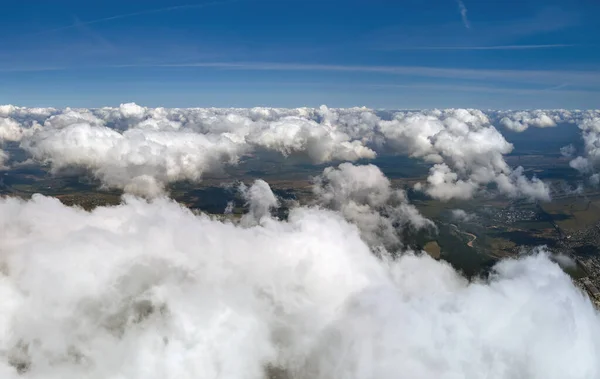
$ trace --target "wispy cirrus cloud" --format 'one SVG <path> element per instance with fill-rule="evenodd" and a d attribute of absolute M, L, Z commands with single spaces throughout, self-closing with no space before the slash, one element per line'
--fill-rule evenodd
<path fill-rule="evenodd" d="M 204 61 L 202 62 L 166 62 L 79 66 L 50 66 L 0 67 L 0 72 L 66 71 L 104 68 L 105 69 L 126 69 L 149 68 L 176 69 L 204 69 L 250 71 L 256 71 L 325 72 L 331 72 L 393 75 L 414 78 L 427 78 L 461 80 L 480 81 L 488 83 L 495 82 L 503 82 L 521 84 L 538 84 L 550 86 L 560 86 L 567 83 L 571 86 L 597 90 L 600 85 L 600 72 L 594 71 L 544 70 L 522 70 L 459 68 L 423 66 L 348 65 L 342 64 L 299 63 L 290 62 L 214 61 Z"/>
<path fill-rule="evenodd" d="M 404 47 L 400 46 L 396 47 L 382 48 L 379 50 L 449 50 L 453 51 L 458 50 L 526 50 L 545 49 L 566 48 L 579 47 L 582 45 L 574 44 L 530 44 L 526 45 L 509 45 L 475 46 L 410 46 Z"/>
<path fill-rule="evenodd" d="M 552 8 L 547 8 L 532 14 L 523 14 L 510 19 L 484 20 L 477 24 L 477 34 L 456 22 L 451 22 L 443 24 L 438 23 L 426 25 L 420 24 L 416 25 L 404 24 L 389 26 L 373 31 L 363 36 L 362 43 L 370 49 L 383 50 L 409 50 L 406 48 L 435 47 L 478 47 L 517 46 L 525 41 L 529 41 L 528 45 L 536 45 L 549 44 L 546 38 L 542 44 L 533 39 L 540 35 L 561 33 L 567 29 L 575 27 L 581 23 L 581 16 L 576 12 Z M 590 43 L 590 39 L 582 39 L 578 38 L 572 42 L 580 45 Z M 571 41 L 557 40 L 557 44 L 571 44 Z"/>
<path fill-rule="evenodd" d="M 462 21 L 465 28 L 470 29 L 470 23 L 467 16 L 467 9 L 465 5 L 462 0 L 457 0 L 458 5 L 461 16 Z"/>
<path fill-rule="evenodd" d="M 122 68 L 131 67 L 195 68 L 208 68 L 238 70 L 277 71 L 316 71 L 376 73 L 383 74 L 419 77 L 494 81 L 508 81 L 522 83 L 528 83 L 558 85 L 568 82 L 572 85 L 589 86 L 600 86 L 600 72 L 591 71 L 541 70 L 513 70 L 456 68 L 418 66 L 397 66 L 363 65 L 310 64 L 302 63 L 256 62 L 196 62 L 194 63 L 176 63 L 154 64 L 146 66 L 132 65 L 113 66 Z"/>
<path fill-rule="evenodd" d="M 222 1 L 215 1 L 197 4 L 188 4 L 157 8 L 143 10 L 135 12 L 125 13 L 91 20 L 83 21 L 78 20 L 72 24 L 50 29 L 48 29 L 28 34 L 29 35 L 37 35 L 60 31 L 77 28 L 83 26 L 107 22 L 122 19 L 159 13 L 183 10 L 202 8 L 212 6 L 223 5 L 241 1 L 242 0 L 224 0 Z"/>

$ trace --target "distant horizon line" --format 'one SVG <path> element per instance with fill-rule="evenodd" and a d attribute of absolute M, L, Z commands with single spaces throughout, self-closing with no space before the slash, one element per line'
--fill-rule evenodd
<path fill-rule="evenodd" d="M 477 110 L 484 112 L 517 112 L 548 111 L 578 111 L 582 112 L 591 111 L 600 111 L 600 108 L 516 108 L 493 108 L 471 107 L 414 107 L 404 108 L 382 107 L 372 107 L 364 105 L 344 106 L 330 106 L 326 104 L 321 104 L 317 106 L 310 106 L 306 105 L 300 106 L 271 106 L 265 105 L 243 106 L 188 106 L 182 107 L 157 105 L 148 106 L 134 101 L 125 101 L 115 105 L 87 106 L 83 107 L 75 106 L 52 106 L 48 105 L 42 106 L 27 106 L 8 103 L 0 103 L 0 107 L 5 107 L 10 106 L 21 109 L 34 109 L 36 108 L 61 110 L 70 109 L 75 110 L 79 109 L 92 110 L 96 110 L 108 108 L 117 109 L 123 105 L 130 104 L 134 104 L 144 108 L 155 109 L 159 108 L 172 109 L 248 109 L 259 108 L 282 109 L 304 109 L 302 108 L 316 109 L 324 106 L 330 109 L 367 109 L 375 111 L 394 111 L 398 112 L 448 110 L 456 109 Z"/>

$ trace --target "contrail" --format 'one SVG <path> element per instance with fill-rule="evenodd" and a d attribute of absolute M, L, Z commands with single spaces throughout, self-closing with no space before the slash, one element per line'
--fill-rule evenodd
<path fill-rule="evenodd" d="M 136 12 L 115 15 L 103 18 L 86 21 L 80 21 L 80 22 L 65 26 L 41 31 L 29 34 L 30 35 L 35 35 L 42 34 L 75 28 L 82 25 L 88 25 L 111 21 L 114 20 L 150 14 L 180 10 L 185 9 L 201 8 L 211 6 L 222 5 L 241 1 L 239 0 L 227 0 L 225 1 L 217 1 L 200 4 L 191 4 L 167 7 L 144 10 Z"/>

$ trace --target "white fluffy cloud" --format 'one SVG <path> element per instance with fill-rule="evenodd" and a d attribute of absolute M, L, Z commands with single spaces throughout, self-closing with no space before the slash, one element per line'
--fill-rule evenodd
<path fill-rule="evenodd" d="M 44 121 L 44 127 L 48 129 L 60 129 L 77 124 L 87 124 L 91 126 L 104 126 L 105 121 L 97 117 L 90 111 L 85 109 L 75 110 L 68 108 L 63 112 L 52 116 Z"/>
<path fill-rule="evenodd" d="M 476 219 L 478 217 L 474 214 L 470 213 L 468 213 L 462 209 L 453 209 L 451 212 L 452 217 L 455 221 L 464 222 L 470 222 Z"/>
<path fill-rule="evenodd" d="M 335 130 L 332 126 L 326 124 L 320 124 L 314 121 L 298 117 L 286 117 L 282 119 L 251 131 L 247 139 L 250 144 L 270 150 L 278 151 L 286 156 L 298 152 L 306 154 L 316 163 L 322 163 L 335 160 L 354 161 L 363 158 L 371 159 L 376 157 L 376 153 L 358 141 L 350 141 L 348 136 Z"/>
<path fill-rule="evenodd" d="M 54 171 L 77 166 L 89 171 L 106 185 L 156 198 L 150 202 L 127 195 L 118 207 L 99 207 L 90 212 L 64 206 L 58 200 L 36 195 L 29 201 L 0 198 L 0 377 L 9 379 L 132 378 L 178 378 L 217 377 L 241 379 L 264 379 L 266 367 L 278 367 L 291 379 L 345 378 L 356 379 L 411 377 L 416 378 L 600 378 L 600 316 L 587 298 L 545 253 L 499 263 L 489 279 L 470 282 L 445 263 L 406 251 L 394 259 L 386 252 L 401 249 L 403 230 L 435 227 L 409 203 L 404 192 L 394 187 L 377 166 L 345 163 L 325 169 L 314 182 L 315 205 L 293 208 L 284 222 L 269 215 L 280 202 L 262 179 L 242 191 L 250 211 L 237 223 L 196 214 L 161 196 L 165 184 L 180 180 L 199 181 L 204 174 L 238 162 L 245 154 L 268 149 L 286 155 L 302 155 L 318 163 L 373 158 L 377 152 L 403 154 L 432 164 L 429 177 L 419 188 L 440 199 L 468 198 L 494 184 L 504 195 L 546 200 L 548 189 L 542 181 L 526 178 L 522 168 L 510 168 L 503 157 L 513 149 L 483 111 L 458 109 L 394 113 L 385 117 L 365 108 L 337 109 L 322 108 L 182 109 L 148 108 L 126 103 L 117 108 L 55 110 L 0 106 L 0 141 L 16 141 L 37 160 L 50 163 Z M 582 127 L 587 153 L 578 162 L 587 162 L 588 174 L 598 177 L 596 113 L 588 113 Z M 0 165 L 8 158 L 0 149 Z M 584 111 L 570 116 L 583 119 Z"/>
<path fill-rule="evenodd" d="M 22 138 L 24 133 L 23 129 L 19 123 L 14 120 L 10 118 L 0 118 L 0 141 L 20 141 Z"/>
<path fill-rule="evenodd" d="M 378 153 L 406 155 L 432 164 L 430 176 L 420 187 L 430 195 L 440 199 L 467 198 L 494 184 L 507 195 L 547 199 L 548 195 L 538 181 L 525 178 L 522 171 L 511 169 L 502 157 L 512 150 L 512 146 L 492 124 L 505 119 L 525 125 L 548 126 L 554 121 L 579 119 L 584 112 L 572 111 L 488 112 L 470 109 L 388 112 L 389 117 L 368 108 L 335 109 L 326 107 L 285 109 L 279 108 L 149 108 L 128 102 L 119 106 L 94 109 L 33 109 L 4 106 L 0 108 L 1 116 L 19 123 L 11 132 L 23 141 L 23 145 L 36 159 L 49 162 L 58 168 L 72 166 L 88 169 L 108 186 L 138 191 L 147 183 L 155 183 L 147 195 L 152 195 L 173 180 L 200 180 L 203 173 L 235 162 L 246 153 L 274 151 L 284 156 L 301 156 L 315 163 L 322 163 L 375 158 Z M 101 136 L 99 144 L 115 145 L 112 140 L 119 140 L 116 150 L 93 147 L 81 141 L 89 136 Z M 148 147 L 141 140 L 157 142 L 162 148 Z M 168 139 L 177 140 L 169 145 Z M 87 156 L 94 156 L 92 163 Z"/>
<path fill-rule="evenodd" d="M 128 192 L 153 196 L 159 194 L 167 183 L 180 180 L 200 181 L 204 173 L 222 169 L 223 165 L 236 164 L 243 154 L 256 150 L 274 150 L 285 156 L 293 154 L 304 155 L 316 164 L 336 160 L 353 160 L 376 157 L 374 151 L 363 145 L 361 141 L 354 140 L 325 120 L 321 122 L 314 121 L 314 110 L 300 109 L 293 110 L 265 109 L 183 109 L 145 108 L 129 102 L 117 108 L 83 109 L 68 109 L 49 117 L 23 140 L 22 146 L 37 160 L 50 163 L 55 171 L 67 167 L 80 167 L 88 170 L 107 186 L 121 188 Z"/>
<path fill-rule="evenodd" d="M 577 124 L 581 130 L 584 146 L 585 154 L 582 156 L 577 156 L 570 162 L 570 166 L 579 171 L 583 174 L 588 175 L 592 184 L 598 184 L 600 178 L 598 172 L 600 169 L 600 111 L 588 111 Z"/>
<path fill-rule="evenodd" d="M 490 279 L 470 283 L 445 263 L 435 261 L 425 255 L 406 254 L 397 259 L 375 257 L 362 239 L 358 229 L 333 211 L 311 208 L 293 208 L 286 222 L 263 216 L 259 226 L 245 227 L 194 213 L 163 197 L 149 202 L 127 197 L 121 206 L 96 208 L 92 213 L 62 205 L 58 200 L 35 195 L 32 200 L 0 199 L 0 376 L 7 379 L 134 378 L 185 378 L 210 377 L 264 379 L 267 365 L 284 370 L 290 379 L 339 378 L 357 379 L 409 377 L 414 378 L 597 378 L 600 374 L 600 316 L 582 292 L 573 285 L 569 277 L 543 254 L 499 263 Z M 331 186 L 331 191 L 370 204 L 381 204 L 387 193 L 385 182 L 373 170 L 372 185 Z M 259 184 L 248 197 L 251 204 L 270 205 L 265 185 Z M 372 197 L 366 192 L 367 187 L 376 191 Z M 347 176 L 343 167 L 335 175 Z"/>
<path fill-rule="evenodd" d="M 327 167 L 320 176 L 316 177 L 313 189 L 318 204 L 341 213 L 347 220 L 357 225 L 363 237 L 369 245 L 376 248 L 384 246 L 388 249 L 398 249 L 401 245 L 401 232 L 407 228 L 419 229 L 426 228 L 435 229 L 433 222 L 423 217 L 415 207 L 409 203 L 403 191 L 392 187 L 390 182 L 377 166 L 371 165 L 358 166 L 348 163 L 344 163 L 336 167 Z"/>
<path fill-rule="evenodd" d="M 498 124 L 510 130 L 517 132 L 522 132 L 531 127 L 542 128 L 554 127 L 560 124 L 574 124 L 584 118 L 589 111 L 557 109 L 545 110 L 508 111 L 489 111 L 487 112 L 493 122 Z"/>
<path fill-rule="evenodd" d="M 511 169 L 504 159 L 504 155 L 511 152 L 513 147 L 490 122 L 487 116 L 479 110 L 451 109 L 442 111 L 397 113 L 392 121 L 381 121 L 381 132 L 385 138 L 385 142 L 393 151 L 401 153 L 433 163 L 426 185 L 420 184 L 416 187 L 425 191 L 431 196 L 443 200 L 456 198 L 463 199 L 471 198 L 475 193 L 490 184 L 495 183 L 502 194 L 514 197 L 522 197 L 545 200 L 549 199 L 549 188 L 539 180 L 526 178 L 521 169 Z"/>
<path fill-rule="evenodd" d="M 11 118 L 0 117 L 0 170 L 3 170 L 9 168 L 4 165 L 9 159 L 9 154 L 5 151 L 2 148 L 5 142 L 16 142 L 21 140 L 23 136 L 27 134 L 28 130 L 23 128 L 18 122 Z M 2 114 L 4 109 L 0 108 L 0 114 Z"/>
<path fill-rule="evenodd" d="M 39 108 L 19 107 L 12 105 L 0 105 L 0 117 L 8 117 L 16 119 L 23 122 L 32 121 L 42 122 L 53 114 L 60 113 L 61 111 L 55 108 Z"/>
<path fill-rule="evenodd" d="M 279 201 L 265 180 L 258 179 L 250 187 L 246 187 L 243 183 L 240 186 L 240 191 L 243 197 L 246 201 L 249 208 L 249 212 L 243 216 L 241 221 L 243 225 L 255 225 L 261 222 L 262 219 L 270 217 L 271 210 L 279 206 Z"/>
<path fill-rule="evenodd" d="M 553 115 L 541 110 L 536 110 L 532 111 L 521 111 L 509 113 L 501 118 L 500 123 L 503 126 L 514 131 L 521 132 L 530 127 L 539 127 L 537 128 L 554 127 L 557 125 L 556 120 Z"/>
<path fill-rule="evenodd" d="M 32 154 L 36 159 L 49 161 L 55 170 L 71 166 L 82 167 L 88 169 L 107 186 L 121 188 L 128 192 L 153 196 L 160 194 L 165 183 L 181 180 L 199 180 L 203 173 L 218 170 L 225 164 L 236 163 L 246 147 L 227 135 L 206 135 L 194 133 L 161 132 L 130 129 L 122 133 L 113 129 L 101 126 L 92 126 L 86 123 L 78 123 L 58 129 L 45 129 L 37 133 L 23 144 L 24 148 Z"/>

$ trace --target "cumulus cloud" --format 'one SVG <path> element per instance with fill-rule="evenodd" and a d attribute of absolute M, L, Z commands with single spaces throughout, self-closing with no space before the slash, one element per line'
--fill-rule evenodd
<path fill-rule="evenodd" d="M 573 144 L 569 144 L 569 145 L 561 147 L 560 152 L 563 157 L 570 158 L 576 153 L 576 149 L 574 145 Z"/>
<path fill-rule="evenodd" d="M 0 118 L 0 141 L 20 141 L 22 138 L 24 133 L 23 129 L 18 122 L 10 118 Z"/>
<path fill-rule="evenodd" d="M 376 257 L 362 239 L 359 230 L 336 212 L 317 208 L 294 208 L 285 222 L 263 215 L 260 225 L 247 227 L 195 214 L 164 197 L 148 202 L 127 196 L 120 206 L 100 207 L 91 212 L 62 205 L 58 200 L 36 195 L 29 201 L 0 199 L 0 373 L 3 378 L 182 378 L 213 377 L 265 379 L 267 367 L 276 367 L 292 379 L 333 378 L 357 379 L 410 377 L 415 378 L 593 378 L 600 375 L 600 316 L 587 298 L 544 253 L 499 263 L 488 279 L 469 282 L 447 264 L 422 255 L 406 254 L 396 259 Z M 330 186 L 332 191 L 365 204 L 380 204 L 387 195 L 386 186 L 374 171 L 369 185 Z M 263 183 L 248 191 L 248 201 L 259 209 L 274 204 Z M 337 168 L 334 177 L 352 169 Z"/>
<path fill-rule="evenodd" d="M 539 127 L 537 128 L 554 127 L 557 125 L 555 119 L 542 110 L 536 110 L 534 111 L 521 111 L 510 113 L 500 120 L 500 124 L 505 127 L 514 131 L 521 132 L 530 127 Z"/>
<path fill-rule="evenodd" d="M 578 366 L 587 359 L 594 360 L 598 350 L 595 342 L 587 341 L 581 351 L 576 346 L 580 343 L 571 341 L 571 332 L 581 336 L 585 332 L 577 326 L 582 325 L 561 311 L 562 307 L 551 301 L 555 288 L 560 298 L 580 297 L 580 293 L 571 286 L 570 279 L 544 257 L 533 257 L 520 261 L 504 261 L 495 267 L 495 274 L 490 282 L 468 284 L 448 267 L 437 265 L 429 259 L 406 256 L 393 268 L 397 287 L 367 289 L 347 303 L 345 311 L 323 334 L 316 350 L 310 361 L 312 370 L 306 377 L 319 378 L 343 377 L 348 378 L 396 378 L 400 372 L 407 377 L 424 378 L 473 378 L 482 377 L 511 378 L 523 376 L 532 378 L 593 377 L 598 375 L 598 367 Z M 589 311 L 591 329 L 598 330 L 597 313 Z M 566 350 L 555 349 L 555 339 L 569 341 Z M 568 369 L 570 359 L 575 360 L 577 368 Z"/>
<path fill-rule="evenodd" d="M 18 142 L 35 160 L 49 163 L 54 171 L 75 167 L 86 169 L 105 185 L 154 198 L 151 202 L 127 195 L 120 206 L 97 208 L 91 212 L 62 205 L 58 200 L 36 195 L 30 200 L 0 199 L 0 372 L 1 378 L 179 378 L 214 377 L 264 379 L 269 367 L 284 371 L 289 379 L 340 378 L 356 379 L 409 377 L 430 378 L 592 378 L 600 376 L 600 317 L 587 298 L 544 252 L 499 263 L 488 278 L 470 282 L 445 263 L 403 249 L 403 232 L 433 227 L 376 166 L 345 163 L 326 168 L 314 181 L 315 202 L 308 207 L 293 207 L 284 221 L 270 215 L 280 203 L 266 182 L 259 180 L 240 190 L 250 210 L 239 222 L 223 221 L 191 211 L 161 196 L 167 183 L 182 180 L 200 181 L 204 174 L 238 162 L 247 154 L 265 150 L 304 157 L 316 163 L 373 158 L 379 152 L 405 155 L 431 164 L 430 175 L 418 188 L 439 199 L 468 198 L 494 186 L 504 195 L 547 200 L 548 187 L 537 178 L 527 178 L 522 168 L 510 168 L 503 156 L 513 150 L 484 111 L 456 109 L 381 114 L 366 108 L 332 109 L 328 107 L 287 109 L 146 108 L 132 103 L 113 108 L 71 109 L 0 107 L 0 140 Z M 568 117 L 589 120 L 580 124 L 586 143 L 587 174 L 597 177 L 595 113 L 574 112 Z M 0 149 L 0 166 L 7 155 Z"/>
<path fill-rule="evenodd" d="M 241 221 L 245 225 L 253 225 L 259 223 L 264 218 L 270 216 L 270 211 L 279 206 L 279 201 L 265 180 L 258 179 L 248 188 L 242 183 L 240 186 L 240 191 L 248 206 L 249 206 L 249 212 L 243 216 Z"/>
<path fill-rule="evenodd" d="M 415 207 L 409 203 L 404 191 L 393 188 L 388 178 L 375 165 L 362 165 L 358 166 L 348 163 L 343 163 L 336 167 L 327 167 L 322 174 L 314 179 L 313 191 L 317 199 L 317 204 L 339 212 L 349 221 L 357 225 L 363 237 L 370 246 L 391 249 L 402 247 L 401 234 L 406 227 L 416 229 L 429 228 L 435 230 L 435 224 L 430 220 L 423 217 Z"/>
<path fill-rule="evenodd" d="M 429 112 L 398 112 L 391 121 L 381 121 L 380 128 L 386 143 L 393 151 L 433 163 L 426 185 L 420 184 L 415 188 L 421 189 L 433 197 L 443 200 L 471 198 L 475 193 L 491 184 L 495 183 L 501 193 L 508 196 L 547 200 L 549 196 L 549 188 L 542 182 L 534 178 L 530 180 L 523 175 L 523 169 L 511 169 L 502 156 L 512 151 L 513 147 L 491 123 L 487 116 L 479 110 L 450 109 L 441 111 L 437 110 Z"/>
<path fill-rule="evenodd" d="M 270 123 L 265 127 L 253 130 L 248 137 L 248 141 L 252 144 L 270 150 L 278 151 L 286 156 L 298 152 L 306 153 L 314 163 L 322 163 L 335 160 L 354 161 L 363 158 L 371 159 L 375 157 L 376 153 L 358 141 L 350 141 L 346 134 L 337 132 L 334 128 L 326 123 L 320 124 L 314 121 L 298 117 L 286 117 L 278 121 Z"/>
<path fill-rule="evenodd" d="M 52 116 L 44 121 L 44 128 L 60 129 L 77 124 L 87 124 L 91 126 L 104 126 L 105 121 L 97 117 L 90 111 L 85 109 L 75 110 L 68 108 L 63 112 Z"/>
<path fill-rule="evenodd" d="M 161 193 L 165 183 L 181 180 L 199 180 L 203 173 L 219 170 L 223 164 L 235 163 L 244 151 L 244 145 L 237 143 L 235 139 L 225 135 L 205 135 L 194 133 L 186 133 L 143 131 L 139 129 L 131 129 L 122 133 L 106 127 L 95 127 L 85 123 L 78 123 L 59 129 L 44 129 L 23 143 L 23 147 L 32 154 L 34 158 L 51 163 L 54 170 L 72 166 L 85 168 L 89 170 L 106 185 L 110 187 L 122 188 L 127 192 L 155 196 Z"/>
<path fill-rule="evenodd" d="M 21 126 L 18 122 L 11 118 L 0 117 L 0 170 L 8 169 L 5 165 L 9 158 L 9 153 L 1 149 L 6 141 L 13 142 L 20 141 L 26 133 L 26 132 Z"/>
<path fill-rule="evenodd" d="M 10 105 L 0 105 L 0 117 L 12 118 L 20 122 L 26 123 L 31 121 L 42 122 L 54 114 L 62 112 L 55 108 L 42 108 L 36 107 L 32 108 L 26 107 L 20 107 L 8 104 Z"/>
<path fill-rule="evenodd" d="M 452 217 L 455 221 L 464 222 L 470 222 L 476 219 L 477 217 L 475 214 L 469 213 L 461 209 L 453 209 L 451 212 Z"/>
<path fill-rule="evenodd" d="M 540 128 L 545 128 L 554 127 L 560 124 L 575 124 L 584 117 L 587 111 L 559 109 L 551 109 L 539 110 L 505 111 L 486 111 L 493 123 L 496 123 L 510 130 L 517 132 L 522 132 L 531 127 Z"/>
<path fill-rule="evenodd" d="M 150 109 L 129 102 L 117 108 L 83 109 L 68 109 L 48 117 L 40 127 L 23 139 L 22 147 L 39 161 L 50 163 L 54 171 L 69 167 L 80 167 L 88 170 L 108 187 L 121 188 L 128 192 L 153 196 L 162 193 L 166 184 L 180 180 L 199 181 L 205 173 L 221 170 L 225 165 L 236 164 L 242 155 L 255 150 L 267 150 L 279 152 L 283 155 L 303 155 L 316 164 L 335 160 L 352 161 L 363 158 L 375 158 L 375 152 L 338 129 L 324 118 L 317 122 L 312 118 L 319 119 L 314 110 L 300 109 L 293 110 L 263 109 L 259 108 L 219 110 L 215 109 Z M 326 106 L 319 111 L 328 112 Z"/>
<path fill-rule="evenodd" d="M 590 173 L 593 169 L 593 167 L 590 161 L 586 158 L 579 156 L 569 162 L 569 165 L 573 168 L 579 171 L 584 174 L 586 174 Z"/>
<path fill-rule="evenodd" d="M 584 155 L 575 157 L 574 159 L 570 161 L 570 166 L 583 174 L 588 175 L 591 183 L 597 185 L 599 181 L 599 177 L 598 173 L 600 166 L 600 111 L 588 111 L 577 124 L 581 131 L 584 144 Z"/>
<path fill-rule="evenodd" d="M 487 112 L 471 109 L 377 112 L 367 108 L 336 109 L 323 106 L 316 108 L 150 108 L 127 102 L 119 106 L 94 109 L 33 109 L 4 106 L 0 109 L 6 120 L 17 121 L 18 127 L 5 127 L 3 133 L 12 134 L 35 159 L 52 164 L 55 171 L 67 167 L 78 167 L 88 170 L 107 186 L 140 193 L 148 183 L 151 187 L 145 195 L 156 195 L 170 182 L 180 180 L 201 180 L 204 174 L 238 162 L 246 155 L 268 151 L 280 153 L 283 157 L 297 156 L 317 164 L 375 158 L 379 154 L 396 154 L 422 160 L 431 165 L 429 178 L 419 186 L 430 195 L 439 199 L 468 198 L 494 184 L 508 196 L 547 198 L 547 194 L 541 193 L 537 181 L 515 175 L 523 172 L 509 167 L 502 157 L 512 151 L 512 146 L 492 124 L 500 119 L 509 119 L 524 125 L 549 125 L 549 118 L 553 122 L 581 117 L 582 112 L 573 111 Z M 82 141 L 99 138 L 98 147 Z"/>
<path fill-rule="evenodd" d="M 512 171 L 509 175 L 501 174 L 496 178 L 496 183 L 501 192 L 513 198 L 526 198 L 532 200 L 550 201 L 550 191 L 549 187 L 546 183 L 535 177 L 528 179 L 523 175 L 524 168 L 519 167 Z"/>

